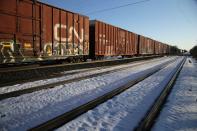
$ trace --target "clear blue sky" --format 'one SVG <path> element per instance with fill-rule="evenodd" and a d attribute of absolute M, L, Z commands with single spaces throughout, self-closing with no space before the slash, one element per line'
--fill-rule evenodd
<path fill-rule="evenodd" d="M 89 14 L 95 11 L 127 4 L 137 2 L 143 0 L 40 0 L 40 1 L 68 10 L 88 16 L 92 19 L 98 19 L 108 23 L 112 24 L 139 34 L 153 38 L 162 42 L 168 43 L 171 45 L 175 45 L 182 49 L 190 49 L 197 44 L 197 0 L 149 0 L 149 1 L 133 5 L 104 12 Z"/>

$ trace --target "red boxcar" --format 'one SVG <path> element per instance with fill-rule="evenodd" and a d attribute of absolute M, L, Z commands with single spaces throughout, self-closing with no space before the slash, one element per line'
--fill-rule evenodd
<path fill-rule="evenodd" d="M 137 34 L 135 34 L 131 32 L 125 30 L 111 25 L 97 20 L 93 20 L 95 21 L 91 21 L 90 28 L 90 54 L 94 56 L 116 56 L 120 55 L 125 56 L 132 56 L 137 54 Z"/>
<path fill-rule="evenodd" d="M 165 55 L 165 45 L 161 42 L 159 42 L 159 54 L 163 55 L 164 53 Z"/>
<path fill-rule="evenodd" d="M 165 44 L 163 44 L 163 53 L 164 55 L 169 54 L 169 45 Z"/>
<path fill-rule="evenodd" d="M 154 40 L 151 39 L 144 36 L 139 35 L 139 55 L 150 55 L 154 54 Z"/>
<path fill-rule="evenodd" d="M 155 53 L 156 55 L 160 54 L 160 43 L 157 41 L 155 41 Z"/>
<path fill-rule="evenodd" d="M 39 2 L 35 2 L 31 0 L 1 0 L 0 3 L 0 63 L 12 62 L 21 61 L 28 61 L 34 59 L 54 59 L 65 58 L 70 56 L 89 55 L 89 18 L 85 16 L 81 15 L 48 5 Z"/>

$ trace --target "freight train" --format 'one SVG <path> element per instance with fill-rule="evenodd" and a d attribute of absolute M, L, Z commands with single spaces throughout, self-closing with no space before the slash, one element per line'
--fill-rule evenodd
<path fill-rule="evenodd" d="M 146 37 L 103 22 L 98 20 L 90 21 L 89 17 L 75 13 L 33 0 L 1 0 L 0 3 L 0 64 L 7 63 L 36 62 L 48 61 L 52 60 L 59 61 L 84 61 L 88 58 L 95 59 L 99 59 L 108 56 L 118 56 L 129 57 L 143 55 L 164 55 L 170 53 L 170 46 L 161 42 Z"/>

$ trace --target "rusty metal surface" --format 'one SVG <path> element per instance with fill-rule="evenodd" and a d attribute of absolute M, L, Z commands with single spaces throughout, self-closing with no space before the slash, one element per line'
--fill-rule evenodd
<path fill-rule="evenodd" d="M 163 43 L 159 42 L 159 54 L 162 54 L 162 44 Z"/>
<path fill-rule="evenodd" d="M 170 53 L 170 46 L 166 44 L 161 42 L 155 41 L 155 54 L 161 54 L 165 55 Z"/>
<path fill-rule="evenodd" d="M 142 36 L 140 35 L 139 50 L 139 54 L 146 55 L 150 55 L 155 53 L 155 45 L 154 40 L 151 39 L 144 36 Z"/>
<path fill-rule="evenodd" d="M 140 40 L 138 44 L 139 44 L 139 54 L 143 54 L 141 55 L 146 54 L 146 38 L 145 37 L 140 35 Z"/>
<path fill-rule="evenodd" d="M 17 60 L 24 61 L 28 59 L 35 58 L 42 59 L 52 57 L 63 57 L 81 55 L 89 55 L 89 18 L 85 16 L 81 15 L 38 2 L 34 2 L 30 0 L 1 0 L 0 3 L 0 51 L 0 63 L 16 62 Z"/>
<path fill-rule="evenodd" d="M 129 34 L 128 40 L 129 38 L 128 50 L 127 48 L 128 54 L 129 55 L 136 55 L 137 53 L 137 45 L 138 43 L 137 38 L 137 34 L 130 32 L 129 32 L 128 36 Z"/>
<path fill-rule="evenodd" d="M 155 41 L 155 54 L 159 54 L 159 42 L 157 41 Z"/>
<path fill-rule="evenodd" d="M 119 56 L 117 55 L 129 56 L 136 55 L 137 53 L 137 34 L 136 34 L 120 28 L 97 20 L 93 20 L 95 21 L 92 21 L 91 28 L 93 28 L 90 34 L 92 38 L 95 37 L 95 39 L 92 39 L 91 42 L 92 43 L 91 46 L 94 46 L 95 54 L 97 56 Z"/>

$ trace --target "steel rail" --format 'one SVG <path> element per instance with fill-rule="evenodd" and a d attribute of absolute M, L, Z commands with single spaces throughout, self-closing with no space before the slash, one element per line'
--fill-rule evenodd
<path fill-rule="evenodd" d="M 98 61 L 79 63 L 62 64 L 56 65 L 43 66 L 33 67 L 22 67 L 20 68 L 18 67 L 14 69 L 14 68 L 0 69 L 0 87 L 5 86 L 27 82 L 32 79 L 46 79 L 48 76 L 59 73 L 63 71 L 67 71 L 79 69 L 83 69 L 99 67 L 106 66 L 119 65 L 127 63 L 136 61 L 152 59 L 152 58 L 156 58 L 156 56 L 150 56 L 148 57 L 138 57 L 125 59 L 109 60 L 102 61 Z M 158 55 L 157 57 L 159 57 Z"/>
<path fill-rule="evenodd" d="M 155 58 L 160 57 L 158 56 L 143 56 L 145 57 L 140 56 L 142 57 L 138 57 L 130 58 L 122 59 L 106 60 L 102 60 L 101 62 L 101 60 L 86 62 L 72 63 L 60 64 L 56 64 L 41 66 L 39 66 L 36 64 L 29 65 L 25 66 L 21 66 L 21 69 L 20 66 L 10 67 L 4 68 L 0 68 L 0 73 L 14 72 L 21 71 L 33 70 L 38 69 L 51 68 L 62 67 L 66 66 L 79 65 L 87 64 L 91 65 L 89 64 L 102 63 L 113 62 L 117 61 L 121 62 L 122 61 L 130 61 L 131 59 L 131 62 L 136 60 L 140 60 Z"/>
<path fill-rule="evenodd" d="M 135 131 L 147 131 L 151 130 L 152 125 L 154 124 L 155 120 L 159 114 L 159 113 L 167 98 L 170 93 L 171 90 L 176 81 L 177 78 L 186 60 L 186 56 L 181 62 L 176 69 L 171 75 L 168 79 L 168 82 L 164 85 L 164 89 L 163 90 L 160 94 L 155 101 L 155 102 L 151 107 L 139 124 L 135 129 Z"/>

